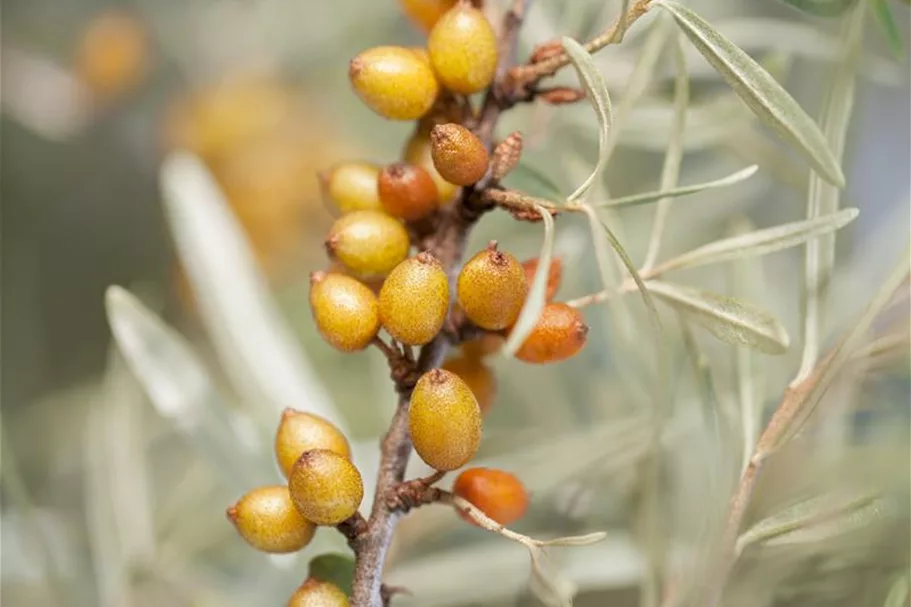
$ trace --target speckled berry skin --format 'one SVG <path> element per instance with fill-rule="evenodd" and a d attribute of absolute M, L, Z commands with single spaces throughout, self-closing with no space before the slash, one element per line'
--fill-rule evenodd
<path fill-rule="evenodd" d="M 387 275 L 390 271 L 408 256 L 410 241 L 407 231 L 401 221 L 382 212 L 365 210 L 348 213 L 337 220 L 330 230 L 326 242 L 326 248 L 329 255 L 342 263 L 354 274 L 363 278 L 370 278 Z"/>
<path fill-rule="evenodd" d="M 439 202 L 439 195 L 437 187 L 430 174 L 424 169 L 419 166 L 404 162 L 398 162 L 385 166 L 378 176 L 378 187 L 380 200 L 383 208 L 389 215 L 410 221 L 421 219 L 435 210 Z"/>
<path fill-rule="evenodd" d="M 443 15 L 456 4 L 458 0 L 399 0 L 399 4 L 403 12 L 417 27 L 426 32 L 430 30 Z"/>
<path fill-rule="evenodd" d="M 424 252 L 399 264 L 387 277 L 380 291 L 379 300 L 379 314 L 382 327 L 396 340 L 409 345 L 422 345 L 431 341 L 441 330 L 449 308 L 449 291 L 447 275 L 439 261 L 429 253 Z"/>
<path fill-rule="evenodd" d="M 442 85 L 454 92 L 467 95 L 478 92 L 486 88 L 493 80 L 497 65 L 497 42 L 495 33 L 482 11 L 470 6 L 459 4 L 448 11 L 438 20 L 429 34 L 427 46 L 434 72 Z"/>
<path fill-rule="evenodd" d="M 458 277 L 457 288 L 458 302 L 467 317 L 481 328 L 493 331 L 505 329 L 514 324 L 520 313 L 528 292 L 528 285 L 524 269 L 515 257 L 496 248 L 496 244 L 492 243 L 488 248 L 478 253 L 464 265 Z"/>
<path fill-rule="evenodd" d="M 490 518 L 502 525 L 508 525 L 522 518 L 526 514 L 529 498 L 523 484 L 513 474 L 500 470 L 482 467 L 466 469 L 457 478 L 453 486 L 453 493 L 471 503 Z M 462 518 L 474 524 L 470 517 L 460 513 Z"/>
<path fill-rule="evenodd" d="M 434 369 L 421 376 L 412 392 L 409 409 L 409 421 L 412 440 L 415 450 L 424 462 L 435 469 L 444 471 L 455 470 L 469 461 L 478 450 L 482 433 L 482 418 L 480 408 L 469 386 L 455 374 L 441 369 Z"/>
<path fill-rule="evenodd" d="M 368 107 L 381 116 L 395 120 L 416 120 L 428 112 L 436 99 L 439 89 L 439 85 L 430 65 L 411 49 L 394 46 L 381 46 L 366 50 L 353 59 L 349 66 L 349 78 L 356 93 Z"/>
<path fill-rule="evenodd" d="M 554 258 L 551 262 L 549 269 L 546 286 L 545 297 L 545 302 L 551 302 L 559 289 L 562 278 L 562 261 L 558 258 Z M 524 261 L 522 265 L 526 273 L 526 278 L 530 288 L 537 270 L 539 260 L 535 258 Z"/>
<path fill-rule="evenodd" d="M 380 167 L 372 163 L 357 161 L 341 162 L 330 169 L 319 174 L 320 187 L 324 195 L 337 209 L 343 213 L 360 210 L 381 210 L 382 206 L 380 201 L 378 189 L 378 179 Z"/>
<path fill-rule="evenodd" d="M 284 410 L 274 440 L 274 447 L 276 459 L 283 474 L 287 479 L 294 464 L 305 451 L 316 449 L 325 449 L 333 451 L 346 458 L 350 459 L 350 446 L 346 438 L 336 426 L 327 420 L 317 415 L 289 408 Z"/>
<path fill-rule="evenodd" d="M 289 488 L 292 500 L 299 511 L 307 520 L 319 525 L 337 525 L 352 516 L 357 510 L 363 498 L 363 483 L 359 471 L 348 459 L 332 451 L 321 449 L 304 452 L 293 467 L 289 479 Z"/>
<path fill-rule="evenodd" d="M 311 540 L 315 531 L 314 524 L 302 516 L 291 500 L 288 487 L 281 485 L 256 488 L 245 495 L 233 506 L 226 511 L 227 516 L 243 539 L 253 547 L 264 552 L 277 554 L 295 552 L 305 547 Z"/>
<path fill-rule="evenodd" d="M 402 152 L 402 157 L 405 161 L 423 168 L 427 171 L 436 185 L 441 203 L 446 203 L 453 199 L 458 191 L 459 187 L 443 178 L 436 169 L 433 162 L 430 138 L 430 128 L 420 124 L 406 143 Z"/>
<path fill-rule="evenodd" d="M 313 272 L 310 277 L 310 302 L 311 312 L 318 330 L 326 342 L 343 352 L 352 352 L 361 350 L 367 346 L 377 334 L 380 325 L 376 295 L 366 286 L 354 278 L 337 273 Z"/>
<path fill-rule="evenodd" d="M 493 404 L 497 390 L 496 378 L 491 368 L 479 357 L 464 354 L 447 360 L 441 368 L 454 373 L 468 385 L 476 399 L 483 415 L 487 414 Z"/>
<path fill-rule="evenodd" d="M 557 362 L 570 358 L 578 353 L 586 343 L 588 328 L 578 310 L 563 303 L 550 303 L 545 306 L 534 328 L 515 354 L 516 358 L 524 362 L 539 364 Z"/>
<path fill-rule="evenodd" d="M 478 137 L 465 127 L 454 123 L 433 126 L 430 135 L 432 160 L 436 169 L 443 178 L 454 184 L 465 186 L 475 183 L 485 175 L 489 164 L 489 153 Z"/>
<path fill-rule="evenodd" d="M 309 578 L 291 596 L 286 607 L 349 607 L 348 598 L 340 588 L 334 584 L 314 578 Z"/>

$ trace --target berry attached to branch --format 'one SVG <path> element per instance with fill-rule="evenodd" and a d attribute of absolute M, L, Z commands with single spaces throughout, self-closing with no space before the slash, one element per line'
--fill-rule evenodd
<path fill-rule="evenodd" d="M 482 358 L 470 355 L 466 354 L 447 360 L 441 369 L 452 372 L 465 382 L 471 390 L 477 401 L 483 416 L 488 412 L 496 396 L 497 388 L 496 378 L 491 368 L 485 364 Z"/>
<path fill-rule="evenodd" d="M 578 353 L 587 342 L 588 326 L 584 323 L 580 311 L 563 303 L 549 303 L 543 310 L 534 328 L 515 354 L 516 358 L 524 362 L 540 364 L 558 362 L 570 358 Z"/>
<path fill-rule="evenodd" d="M 443 178 L 454 184 L 465 186 L 475 183 L 481 179 L 487 171 L 489 160 L 489 155 L 487 149 L 478 137 L 464 126 L 452 123 L 434 126 L 430 133 L 431 149 L 434 166 Z"/>
<path fill-rule="evenodd" d="M 287 607 L 348 607 L 349 603 L 346 595 L 339 587 L 332 583 L 314 578 L 309 578 L 290 597 Z"/>
<path fill-rule="evenodd" d="M 421 117 L 431 109 L 437 97 L 439 86 L 430 65 L 418 54 L 411 49 L 395 46 L 381 46 L 366 50 L 353 59 L 349 66 L 349 78 L 356 93 L 367 106 L 381 116 L 395 120 L 415 120 Z"/>
<path fill-rule="evenodd" d="M 420 377 L 412 392 L 409 409 L 410 431 L 415 450 L 425 463 L 438 470 L 447 471 L 461 467 L 475 455 L 480 443 L 482 431 L 482 421 L 480 408 L 469 386 L 455 374 L 441 369 L 433 369 Z"/>
<path fill-rule="evenodd" d="M 301 514 L 292 502 L 288 487 L 280 485 L 257 488 L 244 495 L 235 505 L 227 509 L 226 514 L 244 540 L 256 549 L 264 552 L 277 554 L 295 552 L 305 547 L 311 540 L 315 531 L 315 525 Z"/>
<path fill-rule="evenodd" d="M 379 313 L 382 326 L 393 338 L 407 345 L 422 345 L 431 341 L 441 331 L 449 306 L 449 289 L 447 275 L 439 261 L 429 253 L 424 252 L 414 257 L 406 260 L 397 266 L 386 279 L 379 294 Z"/>
<path fill-rule="evenodd" d="M 407 230 L 399 220 L 379 211 L 356 211 L 340 217 L 331 228 L 325 244 L 329 255 L 341 262 L 351 271 L 361 277 L 367 278 L 387 275 L 391 270 L 408 256 L 410 241 Z"/>
<path fill-rule="evenodd" d="M 315 272 L 310 275 L 310 301 L 311 313 L 318 330 L 326 342 L 343 352 L 352 352 L 362 350 L 373 340 L 379 329 L 379 315 L 376 295 L 366 286 L 352 277 L 336 273 Z"/>
<path fill-rule="evenodd" d="M 516 258 L 510 254 L 498 250 L 496 243 L 492 242 L 488 248 L 478 253 L 464 265 L 458 277 L 457 294 L 459 304 L 468 318 L 481 328 L 492 331 L 506 329 L 514 324 L 520 313 L 528 292 L 528 284 L 525 271 Z"/>
<path fill-rule="evenodd" d="M 350 446 L 347 440 L 340 430 L 334 424 L 319 416 L 289 408 L 284 410 L 275 436 L 274 447 L 277 461 L 282 472 L 286 478 L 290 475 L 291 469 L 304 452 L 316 449 L 325 449 L 335 452 L 344 457 L 350 459 Z"/>
<path fill-rule="evenodd" d="M 289 488 L 292 500 L 300 513 L 308 520 L 319 525 L 338 525 L 355 514 L 363 498 L 363 482 L 359 471 L 348 459 L 332 451 L 321 449 L 304 452 L 293 467 L 289 479 Z"/>
<path fill-rule="evenodd" d="M 378 177 L 378 188 L 380 200 L 385 211 L 391 215 L 409 221 L 418 220 L 428 215 L 437 208 L 439 201 L 439 193 L 436 185 L 431 175 L 424 169 L 419 166 L 404 162 L 397 162 L 384 167 Z"/>
<path fill-rule="evenodd" d="M 477 93 L 490 85 L 495 75 L 498 59 L 497 40 L 493 29 L 481 10 L 465 4 L 461 3 L 451 9 L 438 20 L 429 34 L 427 46 L 433 69 L 442 85 L 453 92 L 465 95 Z"/>
<path fill-rule="evenodd" d="M 328 170 L 320 173 L 318 177 L 323 196 L 343 213 L 360 210 L 378 210 L 382 208 L 379 196 L 377 184 L 380 168 L 371 163 L 357 161 L 341 162 Z"/>
<path fill-rule="evenodd" d="M 486 468 L 472 468 L 464 471 L 458 476 L 453 486 L 453 494 L 471 503 L 491 519 L 502 525 L 508 525 L 522 518 L 527 510 L 529 497 L 521 481 L 512 474 L 501 470 Z M 460 512 L 463 519 L 471 523 L 476 524 L 471 518 Z"/>

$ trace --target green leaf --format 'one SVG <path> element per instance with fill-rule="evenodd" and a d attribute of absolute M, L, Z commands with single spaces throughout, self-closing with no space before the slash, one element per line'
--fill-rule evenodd
<path fill-rule="evenodd" d="M 708 23 L 693 11 L 670 0 L 656 0 L 656 4 L 668 10 L 696 48 L 759 118 L 798 150 L 822 176 L 838 187 L 844 187 L 844 177 L 839 164 L 818 127 L 793 98 L 763 69 L 747 54 L 720 34 Z"/>
<path fill-rule="evenodd" d="M 554 221 L 549 211 L 538 205 L 534 205 L 543 219 L 545 232 L 538 258 L 538 265 L 527 297 L 519 316 L 502 349 L 502 354 L 506 357 L 512 357 L 534 328 L 546 304 L 546 292 L 548 277 L 552 260 L 554 244 Z"/>
<path fill-rule="evenodd" d="M 308 566 L 308 576 L 323 581 L 333 583 L 350 596 L 354 577 L 355 561 L 350 555 L 340 554 L 323 554 L 312 559 Z"/>
<path fill-rule="evenodd" d="M 816 17 L 824 17 L 829 18 L 838 17 L 854 4 L 858 0 L 779 0 L 785 3 L 804 13 Z"/>
<path fill-rule="evenodd" d="M 817 218 L 789 223 L 750 232 L 719 240 L 702 246 L 673 258 L 659 266 L 658 270 L 663 273 L 674 269 L 689 268 L 747 257 L 760 256 L 779 251 L 802 244 L 812 239 L 842 228 L 854 220 L 858 215 L 858 210 L 854 208 L 847 208 L 834 213 Z"/>
<path fill-rule="evenodd" d="M 905 47 L 903 38 L 887 0 L 869 0 L 873 13 L 875 19 L 880 28 L 893 56 L 898 60 L 903 60 L 905 53 Z"/>
<path fill-rule="evenodd" d="M 899 575 L 892 584 L 883 607 L 907 607 L 909 596 L 909 574 L 905 573 Z"/>
<path fill-rule="evenodd" d="M 765 311 L 753 305 L 728 296 L 674 284 L 650 280 L 646 285 L 650 292 L 684 314 L 691 320 L 709 330 L 715 337 L 729 344 L 747 347 L 769 354 L 782 354 L 787 351 L 790 341 L 786 331 L 779 321 Z"/>
<path fill-rule="evenodd" d="M 612 109 L 607 87 L 603 77 L 597 69 L 592 57 L 579 43 L 568 37 L 562 37 L 562 44 L 577 73 L 583 89 L 597 115 L 599 131 L 599 156 L 598 161 L 589 177 L 568 197 L 567 202 L 571 203 L 579 200 L 587 193 L 606 164 L 608 147 L 608 135 L 612 127 Z"/>
<path fill-rule="evenodd" d="M 681 197 L 711 189 L 726 187 L 744 181 L 756 173 L 759 165 L 752 165 L 722 178 L 716 180 L 663 190 L 642 193 L 591 204 L 594 208 L 632 206 L 652 203 L 665 198 Z"/>

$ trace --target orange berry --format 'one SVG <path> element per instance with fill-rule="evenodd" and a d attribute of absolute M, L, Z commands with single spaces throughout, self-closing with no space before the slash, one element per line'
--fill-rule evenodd
<path fill-rule="evenodd" d="M 553 259 L 549 268 L 545 296 L 547 303 L 551 302 L 559 289 L 562 277 L 562 261 L 558 258 Z M 526 274 L 527 281 L 530 287 L 532 283 L 538 267 L 538 258 L 525 260 L 522 264 Z"/>
<path fill-rule="evenodd" d="M 369 49 L 361 53 L 349 63 L 349 77 L 356 93 L 368 107 L 381 116 L 396 120 L 416 120 L 428 112 L 435 102 L 439 89 L 436 78 L 429 64 L 417 53 L 410 49 L 394 46 L 382 46 Z"/>
<path fill-rule="evenodd" d="M 452 123 L 433 126 L 430 134 L 432 158 L 435 167 L 442 177 L 452 183 L 463 186 L 473 184 L 482 178 L 486 172 L 489 162 L 489 153 L 479 138 L 464 126 Z"/>
<path fill-rule="evenodd" d="M 437 207 L 439 200 L 439 195 L 436 185 L 428 172 L 419 166 L 403 162 L 397 162 L 383 168 L 378 177 L 378 186 L 379 196 L 384 210 L 390 215 L 410 221 L 421 219 L 430 213 Z"/>
<path fill-rule="evenodd" d="M 481 10 L 460 3 L 448 11 L 438 20 L 429 34 L 427 46 L 432 66 L 441 84 L 454 92 L 467 95 L 481 91 L 491 83 L 495 75 L 497 64 L 497 39 L 493 29 Z"/>
<path fill-rule="evenodd" d="M 474 455 L 479 447 L 482 431 L 481 412 L 477 401 L 468 385 L 454 373 L 440 369 L 433 369 L 420 377 L 415 386 L 410 399 L 409 414 L 410 431 L 415 450 L 425 463 L 438 470 L 454 470 L 468 462 Z"/>
<path fill-rule="evenodd" d="M 337 525 L 355 514 L 363 498 L 363 482 L 359 471 L 348 459 L 331 450 L 317 449 L 304 452 L 292 468 L 289 478 L 289 487 L 291 498 L 299 511 L 306 519 L 318 525 Z"/>
<path fill-rule="evenodd" d="M 384 276 L 408 256 L 410 240 L 407 230 L 400 221 L 382 212 L 370 210 L 350 212 L 338 219 L 330 229 L 326 242 L 326 248 L 329 256 L 341 262 L 351 271 L 360 277 L 366 278 Z"/>
<path fill-rule="evenodd" d="M 334 584 L 314 578 L 309 578 L 291 596 L 286 607 L 349 607 L 348 598 L 340 588 Z"/>
<path fill-rule="evenodd" d="M 319 332 L 328 343 L 341 351 L 350 352 L 361 350 L 372 341 L 379 329 L 379 320 L 377 298 L 369 288 L 351 277 L 336 273 L 315 272 L 310 275 L 310 294 L 309 298 L 312 316 Z"/>
<path fill-rule="evenodd" d="M 492 369 L 479 358 L 464 355 L 446 360 L 442 368 L 455 374 L 465 382 L 471 390 L 477 401 L 483 415 L 488 412 L 495 398 L 497 389 L 496 378 Z"/>
<path fill-rule="evenodd" d="M 116 96 L 136 86 L 145 74 L 149 60 L 149 47 L 145 27 L 136 17 L 126 11 L 110 10 L 98 15 L 92 19 L 83 33 L 77 52 L 75 67 L 78 75 L 95 93 L 107 97 Z"/>
<path fill-rule="evenodd" d="M 406 143 L 401 156 L 405 161 L 418 166 L 426 170 L 433 180 L 437 187 L 439 195 L 439 200 L 443 203 L 450 201 L 457 194 L 458 186 L 445 180 L 436 169 L 433 162 L 430 139 L 430 129 L 420 124 Z"/>
<path fill-rule="evenodd" d="M 493 331 L 507 328 L 514 324 L 520 313 L 528 292 L 528 286 L 524 269 L 515 257 L 508 253 L 497 250 L 496 242 L 492 242 L 488 248 L 478 253 L 464 265 L 458 277 L 457 294 L 459 304 L 468 318 L 481 328 Z"/>
<path fill-rule="evenodd" d="M 579 352 L 586 343 L 588 328 L 578 310 L 564 303 L 550 303 L 545 306 L 534 328 L 515 354 L 517 359 L 530 363 L 548 363 L 561 361 L 570 358 Z"/>
<path fill-rule="evenodd" d="M 260 551 L 271 553 L 286 553 L 298 551 L 310 543 L 315 531 L 315 525 L 304 518 L 292 502 L 288 487 L 280 485 L 257 488 L 245 495 L 233 506 L 227 509 L 226 514 L 244 540 Z"/>
<path fill-rule="evenodd" d="M 350 446 L 346 438 L 336 426 L 327 420 L 317 415 L 288 408 L 283 411 L 274 441 L 274 448 L 278 465 L 287 479 L 294 464 L 305 451 L 316 449 L 325 449 L 333 451 L 346 458 L 350 458 Z"/>
<path fill-rule="evenodd" d="M 380 168 L 372 163 L 357 161 L 348 161 L 339 163 L 330 169 L 319 174 L 320 186 L 325 198 L 329 199 L 338 209 L 344 213 L 352 211 L 369 209 L 376 210 L 381 210 L 382 206 L 380 201 L 378 189 L 378 180 Z"/>
<path fill-rule="evenodd" d="M 410 18 L 415 25 L 426 32 L 430 30 L 440 18 L 444 14 L 455 5 L 458 0 L 398 0 L 401 8 L 405 15 Z"/>
<path fill-rule="evenodd" d="M 415 257 L 406 260 L 397 266 L 385 280 L 379 295 L 379 313 L 382 326 L 396 340 L 409 345 L 422 345 L 431 341 L 441 331 L 449 306 L 449 291 L 447 275 L 439 261 L 428 252 L 423 252 Z"/>
<path fill-rule="evenodd" d="M 520 480 L 512 474 L 501 470 L 480 467 L 465 470 L 457 478 L 453 486 L 453 493 L 469 502 L 490 518 L 502 525 L 508 525 L 522 518 L 526 512 L 529 500 L 529 496 Z M 467 522 L 475 523 L 467 515 L 460 514 Z"/>
<path fill-rule="evenodd" d="M 499 352 L 505 342 L 505 338 L 498 334 L 492 333 L 486 333 L 481 336 L 465 342 L 461 346 L 461 351 L 465 357 L 481 359 L 490 356 Z"/>

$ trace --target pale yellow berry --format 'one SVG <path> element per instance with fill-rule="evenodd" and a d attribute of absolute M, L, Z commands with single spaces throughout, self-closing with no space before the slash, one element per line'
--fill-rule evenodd
<path fill-rule="evenodd" d="M 429 34 L 427 46 L 434 72 L 442 85 L 454 92 L 467 95 L 478 92 L 486 88 L 493 80 L 497 65 L 497 42 L 495 32 L 481 10 L 461 3 L 451 9 L 438 20 Z"/>
<path fill-rule="evenodd" d="M 338 273 L 313 272 L 310 277 L 310 294 L 309 299 L 312 315 L 317 328 L 323 338 L 331 345 L 344 352 L 351 352 L 362 350 L 372 341 L 379 329 L 377 298 L 369 288 L 354 278 Z"/>
<path fill-rule="evenodd" d="M 482 432 L 482 415 L 477 401 L 469 386 L 454 373 L 441 369 L 433 369 L 420 377 L 415 386 L 410 399 L 409 414 L 410 431 L 415 450 L 424 462 L 435 469 L 445 471 L 454 470 L 464 465 L 475 455 L 480 443 Z"/>
<path fill-rule="evenodd" d="M 310 578 L 293 593 L 286 607 L 349 607 L 348 598 L 340 588 L 334 584 L 314 578 Z"/>
<path fill-rule="evenodd" d="M 243 539 L 256 549 L 271 553 L 286 553 L 298 551 L 307 545 L 313 537 L 315 530 L 314 524 L 302 516 L 291 500 L 288 487 L 281 485 L 256 488 L 245 495 L 233 506 L 226 511 L 227 516 Z"/>
<path fill-rule="evenodd" d="M 299 511 L 306 519 L 320 525 L 336 525 L 355 515 L 363 497 L 363 482 L 359 471 L 348 459 L 332 451 L 321 449 L 304 452 L 292 468 L 289 480 L 291 498 Z"/>
<path fill-rule="evenodd" d="M 287 408 L 282 414 L 274 441 L 274 448 L 278 465 L 287 479 L 294 464 L 305 451 L 316 449 L 327 449 L 333 451 L 346 458 L 350 458 L 350 447 L 346 438 L 336 426 L 327 420 L 317 415 Z"/>
<path fill-rule="evenodd" d="M 410 241 L 407 230 L 400 220 L 378 211 L 365 210 L 348 213 L 337 220 L 330 230 L 325 244 L 329 255 L 341 262 L 353 273 L 363 278 L 385 276 L 408 256 Z"/>
<path fill-rule="evenodd" d="M 447 275 L 439 261 L 429 253 L 423 252 L 415 257 L 404 261 L 395 268 L 385 280 L 379 296 L 379 313 L 382 326 L 396 340 L 409 345 L 422 345 L 431 341 L 440 331 L 445 320 L 449 305 L 449 291 Z"/>
<path fill-rule="evenodd" d="M 381 210 L 381 206 L 378 190 L 378 179 L 380 168 L 375 164 L 359 161 L 349 161 L 339 163 L 330 169 L 319 174 L 320 185 L 325 197 L 343 213 L 364 209 Z"/>
<path fill-rule="evenodd" d="M 528 287 L 525 271 L 517 259 L 508 253 L 497 250 L 496 243 L 492 243 L 489 247 L 476 255 L 464 265 L 458 277 L 457 290 L 458 302 L 467 317 L 480 327 L 492 331 L 500 330 L 510 327 L 517 319 L 526 299 Z"/>
<path fill-rule="evenodd" d="M 435 102 L 439 89 L 437 81 L 432 69 L 420 56 L 411 49 L 394 46 L 381 46 L 366 50 L 352 60 L 349 67 L 349 77 L 355 91 L 368 107 L 381 116 L 396 120 L 416 120 L 428 112 Z"/>

